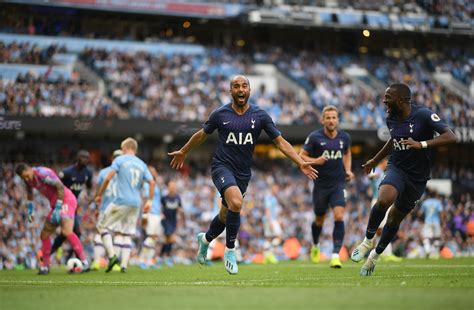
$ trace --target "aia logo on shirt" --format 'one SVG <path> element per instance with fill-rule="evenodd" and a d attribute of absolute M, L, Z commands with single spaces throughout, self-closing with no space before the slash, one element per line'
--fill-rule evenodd
<path fill-rule="evenodd" d="M 229 132 L 228 136 L 226 140 L 226 144 L 230 144 L 241 145 L 251 144 L 253 145 L 254 143 L 252 134 L 250 132 L 245 134 L 245 137 L 244 134 L 241 132 L 237 133 L 237 134 L 233 132 Z"/>
<path fill-rule="evenodd" d="M 324 157 L 328 159 L 329 159 L 333 160 L 342 159 L 342 152 L 339 150 L 336 151 L 332 150 L 325 150 L 322 155 Z"/>
<path fill-rule="evenodd" d="M 393 146 L 394 150 L 401 151 L 409 150 L 410 149 L 408 145 L 406 145 L 400 143 L 406 139 L 401 138 L 398 142 L 396 139 L 391 140 L 393 141 Z"/>

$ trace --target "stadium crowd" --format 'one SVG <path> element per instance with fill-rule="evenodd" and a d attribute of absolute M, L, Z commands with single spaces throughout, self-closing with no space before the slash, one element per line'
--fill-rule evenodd
<path fill-rule="evenodd" d="M 143 52 L 123 52 L 92 49 L 85 49 L 81 54 L 80 59 L 103 78 L 106 86 L 107 94 L 101 95 L 91 86 L 80 82 L 80 76 L 73 82 L 48 83 L 46 78 L 19 77 L 17 83 L 0 84 L 0 105 L 4 114 L 22 115 L 104 117 L 117 117 L 117 107 L 121 108 L 122 114 L 132 118 L 146 118 L 151 120 L 202 121 L 215 108 L 229 102 L 228 78 L 235 73 L 251 74 L 255 63 L 272 63 L 303 87 L 308 93 L 311 102 L 293 92 L 280 90 L 272 94 L 262 85 L 253 85 L 252 101 L 266 110 L 278 124 L 309 124 L 318 122 L 322 107 L 331 103 L 341 109 L 341 122 L 349 127 L 376 128 L 385 124 L 385 108 L 381 100 L 381 94 L 374 95 L 356 83 L 343 73 L 344 68 L 355 66 L 366 68 L 384 85 L 401 81 L 410 85 L 414 94 L 413 101 L 427 106 L 443 116 L 449 124 L 456 126 L 474 126 L 474 100 L 457 96 L 438 83 L 430 74 L 438 68 L 451 71 L 455 77 L 468 81 L 471 75 L 469 58 L 461 58 L 454 62 L 450 60 L 436 62 L 421 58 L 407 60 L 402 58 L 348 55 L 327 55 L 303 51 L 295 53 L 275 49 L 270 52 L 256 52 L 251 54 L 209 47 L 204 55 L 154 55 Z"/>
<path fill-rule="evenodd" d="M 0 41 L 0 63 L 34 64 L 36 65 L 45 64 L 50 64 L 54 55 L 59 52 L 64 52 L 66 51 L 64 47 L 60 47 L 56 45 L 51 45 L 45 48 L 42 48 L 37 45 L 26 42 L 19 43 L 15 42 L 8 44 L 4 42 Z"/>
<path fill-rule="evenodd" d="M 35 116 L 49 117 L 54 116 L 83 117 L 117 117 L 115 103 L 105 96 L 100 96 L 99 91 L 90 85 L 83 83 L 78 79 L 75 81 L 68 81 L 61 79 L 53 83 L 48 81 L 47 76 L 36 76 L 28 74 L 18 76 L 16 81 L 10 81 L 0 82 L 0 114 Z"/>
<path fill-rule="evenodd" d="M 299 259 L 308 259 L 307 255 L 311 246 L 311 237 L 310 224 L 314 218 L 311 199 L 311 182 L 302 177 L 296 168 L 284 163 L 263 160 L 257 165 L 262 170 L 254 170 L 254 175 L 245 199 L 244 213 L 239 238 L 242 260 L 251 262 L 257 254 L 263 253 L 265 245 L 264 229 L 262 223 L 264 208 L 263 202 L 266 195 L 271 195 L 271 184 L 280 185 L 280 191 L 276 194 L 278 202 L 278 218 L 283 229 L 283 240 L 293 237 L 297 238 L 302 245 Z M 33 223 L 28 223 L 24 189 L 19 178 L 15 176 L 13 164 L 5 163 L 0 167 L 0 269 L 36 268 L 38 262 L 37 255 L 40 248 L 39 236 L 42 222 L 49 208 L 48 202 L 39 195 L 35 195 L 35 215 Z M 173 179 L 177 180 L 179 188 L 184 189 L 180 193 L 185 213 L 185 222 L 178 222 L 177 239 L 174 254 L 174 262 L 190 264 L 195 259 L 196 247 L 193 236 L 198 232 L 204 230 L 208 222 L 217 213 L 216 193 L 208 172 L 203 173 L 187 166 L 178 174 L 169 170 L 166 164 L 159 164 L 160 173 L 157 182 L 164 193 L 166 181 Z M 472 198 L 469 194 L 464 194 L 458 199 L 440 196 L 443 206 L 441 246 L 449 248 L 455 256 L 474 255 L 474 216 Z M 355 180 L 349 184 L 345 218 L 346 226 L 345 246 L 349 251 L 363 238 L 365 224 L 370 211 L 371 191 L 367 177 L 357 173 Z M 395 253 L 404 257 L 425 257 L 421 234 L 423 218 L 418 209 L 409 216 L 409 220 L 405 221 L 394 244 Z M 94 205 L 87 206 L 84 190 L 79 199 L 83 243 L 87 252 L 92 256 L 97 211 Z M 321 249 L 323 254 L 328 255 L 332 252 L 332 226 L 325 225 L 321 240 Z M 144 238 L 144 231 L 140 228 L 135 236 L 132 262 L 138 263 L 138 252 Z M 275 253 L 279 259 L 286 259 L 281 243 L 275 249 Z M 54 165 L 57 172 L 64 167 L 61 165 Z M 56 263 L 65 260 L 57 254 Z M 471 171 L 464 174 L 472 179 L 473 175 Z"/>

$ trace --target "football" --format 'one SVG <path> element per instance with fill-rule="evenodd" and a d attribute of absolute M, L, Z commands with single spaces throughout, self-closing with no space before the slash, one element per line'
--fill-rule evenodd
<path fill-rule="evenodd" d="M 83 265 L 81 261 L 77 258 L 70 258 L 67 262 L 67 269 L 69 273 L 81 273 L 83 268 Z"/>

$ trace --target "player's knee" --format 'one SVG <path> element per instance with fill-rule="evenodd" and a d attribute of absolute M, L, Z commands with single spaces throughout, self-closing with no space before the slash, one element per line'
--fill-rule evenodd
<path fill-rule="evenodd" d="M 242 197 L 232 197 L 232 198 L 228 200 L 226 199 L 229 209 L 234 212 L 240 212 L 242 205 L 243 201 Z"/>
<path fill-rule="evenodd" d="M 394 201 L 392 199 L 384 197 L 379 197 L 376 203 L 376 205 L 375 207 L 381 208 L 381 209 L 386 211 L 393 203 Z"/>
<path fill-rule="evenodd" d="M 315 224 L 318 226 L 323 226 L 325 220 L 325 216 L 324 215 L 322 216 L 316 216 L 315 219 Z"/>
<path fill-rule="evenodd" d="M 335 207 L 334 210 L 334 220 L 337 221 L 342 221 L 344 216 L 344 208 L 342 207 Z"/>

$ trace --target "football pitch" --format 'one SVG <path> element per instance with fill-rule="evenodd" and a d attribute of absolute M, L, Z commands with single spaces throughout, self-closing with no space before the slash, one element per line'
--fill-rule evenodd
<path fill-rule="evenodd" d="M 61 309 L 65 310 L 88 309 L 108 310 L 131 309 L 322 309 L 474 309 L 474 258 L 461 258 L 449 260 L 405 260 L 400 263 L 379 262 L 374 275 L 370 277 L 360 277 L 358 272 L 361 265 L 346 261 L 340 270 L 329 269 L 327 262 L 316 265 L 305 262 L 285 262 L 274 265 L 240 265 L 239 275 L 231 276 L 224 271 L 223 263 L 219 262 L 210 267 L 186 266 L 164 267 L 157 270 L 142 270 L 132 267 L 127 274 L 115 273 L 106 274 L 102 271 L 83 274 L 68 275 L 64 269 L 53 269 L 49 276 L 37 276 L 35 271 L 0 271 L 0 309 Z"/>

